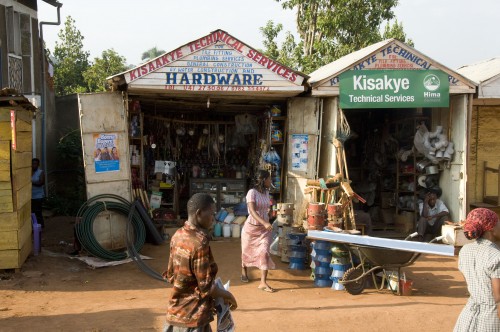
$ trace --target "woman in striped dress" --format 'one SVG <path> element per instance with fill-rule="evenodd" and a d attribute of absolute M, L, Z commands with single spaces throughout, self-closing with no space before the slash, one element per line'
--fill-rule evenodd
<path fill-rule="evenodd" d="M 258 288 L 267 292 L 272 292 L 276 291 L 267 283 L 268 270 L 276 268 L 270 256 L 270 246 L 272 239 L 272 226 L 269 221 L 269 211 L 271 203 L 269 195 L 269 189 L 271 186 L 271 178 L 270 173 L 261 169 L 258 173 L 257 180 L 254 188 L 249 190 L 246 197 L 249 215 L 244 224 L 241 235 L 242 255 L 242 272 L 241 281 L 248 282 L 247 267 L 256 267 L 261 270 L 261 279 Z"/>
<path fill-rule="evenodd" d="M 471 211 L 468 215 L 464 227 L 464 234 L 469 239 L 476 239 L 476 241 L 465 245 L 460 251 L 458 265 L 466 280 L 470 296 L 456 323 L 454 330 L 456 332 L 476 331 L 487 332 L 500 332 L 500 248 L 494 243 L 500 241 L 500 225 L 497 214 L 488 209 L 478 208 Z"/>

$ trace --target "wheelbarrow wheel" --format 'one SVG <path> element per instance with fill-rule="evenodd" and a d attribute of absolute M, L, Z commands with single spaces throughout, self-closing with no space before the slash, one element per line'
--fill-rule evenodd
<path fill-rule="evenodd" d="M 364 290 L 365 286 L 365 277 L 361 275 L 363 275 L 363 271 L 361 267 L 356 268 L 351 268 L 346 271 L 341 281 L 345 281 L 344 286 L 347 292 L 352 295 L 359 295 Z M 360 277 L 362 277 L 356 281 L 351 281 Z"/>

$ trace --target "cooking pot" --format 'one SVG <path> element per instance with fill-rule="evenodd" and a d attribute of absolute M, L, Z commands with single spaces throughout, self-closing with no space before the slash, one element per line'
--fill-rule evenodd
<path fill-rule="evenodd" d="M 427 176 L 428 175 L 438 174 L 439 173 L 438 166 L 432 165 L 433 166 L 428 166 L 425 168 Z"/>
<path fill-rule="evenodd" d="M 164 162 L 165 168 L 165 172 L 167 175 L 174 176 L 175 174 L 175 169 L 176 163 L 173 161 L 166 161 Z"/>
<path fill-rule="evenodd" d="M 423 172 L 426 168 L 426 167 L 430 165 L 432 163 L 428 160 L 425 159 L 420 161 L 416 164 L 416 167 L 419 172 Z"/>
<path fill-rule="evenodd" d="M 427 177 L 426 175 L 422 175 L 418 177 L 418 184 L 422 187 L 427 188 L 427 186 L 426 181 Z"/>

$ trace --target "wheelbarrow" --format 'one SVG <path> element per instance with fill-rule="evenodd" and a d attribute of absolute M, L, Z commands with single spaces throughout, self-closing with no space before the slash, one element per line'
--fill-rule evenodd
<path fill-rule="evenodd" d="M 416 252 L 393 249 L 371 246 L 355 244 L 347 244 L 350 260 L 353 267 L 346 271 L 340 283 L 343 284 L 347 292 L 352 295 L 359 295 L 365 288 L 367 276 L 371 276 L 376 289 L 380 290 L 384 288 L 384 281 L 387 280 L 389 288 L 394 294 L 401 295 L 401 286 L 394 289 L 389 281 L 391 277 L 388 272 L 397 270 L 397 279 L 399 284 L 401 268 L 411 265 L 418 259 L 421 254 L 420 252 Z M 359 265 L 354 264 L 353 255 L 356 255 L 360 261 Z M 440 241 L 443 237 L 433 238 L 429 243 Z M 406 238 L 406 240 L 418 235 L 416 232 Z M 382 280 L 379 282 L 377 277 L 382 273 Z"/>

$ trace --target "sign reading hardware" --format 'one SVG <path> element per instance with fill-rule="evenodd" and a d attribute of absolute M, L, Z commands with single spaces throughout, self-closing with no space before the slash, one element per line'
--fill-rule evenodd
<path fill-rule="evenodd" d="M 449 107 L 449 86 L 448 75 L 439 70 L 351 70 L 343 73 L 339 76 L 340 80 L 340 106 L 345 109 L 352 108 L 400 108 L 423 107 Z"/>

